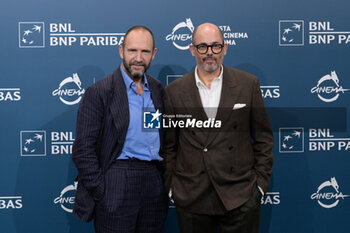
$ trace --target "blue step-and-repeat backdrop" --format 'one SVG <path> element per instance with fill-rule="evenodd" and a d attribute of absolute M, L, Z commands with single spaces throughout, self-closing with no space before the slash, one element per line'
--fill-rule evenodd
<path fill-rule="evenodd" d="M 133 25 L 144 24 L 154 32 L 158 52 L 148 73 L 158 78 L 165 85 L 194 69 L 195 62 L 188 49 L 193 28 L 204 22 L 211 22 L 219 25 L 224 34 L 225 42 L 229 45 L 224 64 L 252 73 L 260 79 L 261 91 L 274 128 L 274 165 L 270 189 L 262 200 L 261 233 L 341 233 L 350 232 L 350 137 L 349 122 L 350 82 L 350 2 L 345 0 L 281 0 L 191 1 L 181 0 L 117 1 L 99 0 L 71 1 L 20 0 L 0 2 L 0 202 L 0 233 L 93 233 L 93 223 L 83 223 L 71 214 L 76 187 L 74 182 L 77 172 L 71 159 L 72 146 L 75 136 L 75 124 L 77 109 L 87 87 L 115 70 L 122 63 L 117 50 L 123 40 L 126 30 Z M 175 208 L 171 203 L 164 233 L 178 233 Z"/>

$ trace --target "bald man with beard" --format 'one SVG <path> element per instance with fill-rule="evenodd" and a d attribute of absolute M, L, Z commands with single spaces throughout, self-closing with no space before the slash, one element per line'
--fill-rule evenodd
<path fill-rule="evenodd" d="M 269 120 L 264 105 L 258 79 L 254 76 L 243 71 L 227 67 L 222 64 L 227 51 L 227 46 L 224 42 L 223 36 L 219 27 L 210 23 L 204 23 L 196 28 L 193 33 L 190 48 L 191 53 L 195 58 L 197 65 L 194 70 L 166 87 L 164 97 L 165 115 L 171 116 L 182 115 L 190 116 L 197 121 L 205 121 L 209 119 L 215 122 L 220 122 L 220 128 L 187 127 L 189 128 L 172 127 L 166 131 L 162 155 L 165 161 L 165 182 L 167 190 L 171 192 L 176 207 L 179 226 L 181 233 L 214 233 L 218 231 L 222 233 L 259 233 L 260 205 L 261 197 L 267 191 L 271 176 L 273 157 L 272 151 L 273 143 L 273 135 Z"/>

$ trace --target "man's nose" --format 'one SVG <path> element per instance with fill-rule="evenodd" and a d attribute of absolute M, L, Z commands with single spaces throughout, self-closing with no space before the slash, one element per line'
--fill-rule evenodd
<path fill-rule="evenodd" d="M 213 55 L 214 54 L 212 50 L 214 48 L 212 47 L 208 47 L 207 55 Z"/>
<path fill-rule="evenodd" d="M 136 57 L 135 55 L 135 60 L 138 61 L 142 61 L 142 53 L 141 52 L 137 52 Z"/>

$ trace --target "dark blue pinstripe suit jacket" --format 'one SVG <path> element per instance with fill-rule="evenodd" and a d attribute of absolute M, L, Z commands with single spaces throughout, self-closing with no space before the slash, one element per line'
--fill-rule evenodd
<path fill-rule="evenodd" d="M 118 69 L 87 89 L 80 104 L 77 117 L 76 132 L 76 138 L 73 147 L 72 158 L 78 170 L 78 183 L 73 214 L 83 221 L 90 221 L 94 216 L 94 212 L 95 202 L 101 199 L 104 194 L 104 175 L 115 158 L 120 154 L 123 147 L 129 123 L 129 108 L 126 87 L 119 67 Z M 159 109 L 162 113 L 162 98 L 163 88 L 160 82 L 150 76 L 146 75 L 152 99 L 156 109 Z M 160 135 L 162 146 L 162 135 Z"/>

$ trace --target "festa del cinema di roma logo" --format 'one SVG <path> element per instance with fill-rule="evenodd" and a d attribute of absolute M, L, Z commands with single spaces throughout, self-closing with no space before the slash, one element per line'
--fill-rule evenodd
<path fill-rule="evenodd" d="M 339 186 L 335 178 L 336 177 L 331 177 L 331 179 L 332 180 L 323 182 L 318 188 L 316 192 L 311 195 L 311 199 L 313 200 L 317 200 L 318 204 L 324 208 L 332 208 L 338 205 L 340 200 L 344 200 L 344 198 L 349 197 L 349 195 L 345 195 L 341 192 L 339 190 Z"/>
<path fill-rule="evenodd" d="M 339 97 L 341 92 L 343 95 L 345 92 L 350 91 L 350 89 L 344 89 L 339 83 L 339 79 L 335 71 L 331 71 L 331 74 L 324 75 L 317 83 L 316 87 L 311 88 L 311 93 L 316 93 L 318 97 L 318 98 L 324 102 L 328 103 L 336 101 Z"/>
<path fill-rule="evenodd" d="M 165 37 L 166 41 L 172 41 L 172 43 L 177 49 L 182 50 L 188 50 L 189 46 L 192 42 L 192 34 L 195 28 L 190 18 L 186 18 L 186 20 L 179 23 L 172 29 L 172 32 Z M 218 26 L 221 30 L 223 34 L 224 40 L 225 43 L 229 45 L 235 45 L 237 44 L 237 40 L 243 39 L 247 39 L 248 37 L 248 33 L 246 32 L 233 32 L 231 31 L 231 27 L 228 25 L 221 25 L 219 26 Z"/>
<path fill-rule="evenodd" d="M 59 87 L 52 92 L 53 97 L 54 96 L 58 96 L 62 103 L 66 104 L 67 105 L 74 105 L 80 102 L 81 99 L 83 94 L 85 93 L 85 89 L 81 87 L 81 81 L 77 73 L 73 73 L 73 77 L 68 77 L 63 80 L 59 85 Z"/>

